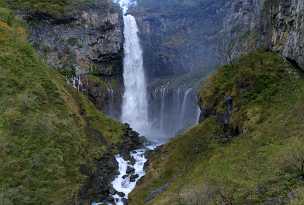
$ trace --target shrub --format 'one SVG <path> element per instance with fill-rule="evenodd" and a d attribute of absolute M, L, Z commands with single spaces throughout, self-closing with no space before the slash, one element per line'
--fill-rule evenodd
<path fill-rule="evenodd" d="M 304 178 L 304 149 L 303 142 L 299 139 L 297 138 L 289 144 L 287 146 L 283 151 L 281 154 L 280 158 L 280 162 L 281 166 L 284 171 L 290 172 L 296 175 L 296 176 Z"/>

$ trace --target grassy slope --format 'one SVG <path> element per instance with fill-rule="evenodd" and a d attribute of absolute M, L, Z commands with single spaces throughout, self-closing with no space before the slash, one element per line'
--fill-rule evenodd
<path fill-rule="evenodd" d="M 66 85 L 63 77 L 51 70 L 41 61 L 32 48 L 26 41 L 26 32 L 21 25 L 4 6 L 3 1 L 0 2 L 0 105 L 0 195 L 1 203 L 8 205 L 13 204 L 68 204 L 73 197 L 77 196 L 79 189 L 85 178 L 79 171 L 79 166 L 84 165 L 93 169 L 94 159 L 99 159 L 109 146 L 120 143 L 123 132 L 123 126 L 117 122 L 110 120 L 97 110 L 87 99 Z"/>
<path fill-rule="evenodd" d="M 230 129 L 238 128 L 241 134 L 228 141 L 223 140 L 224 133 L 223 128 L 212 116 L 163 147 L 160 152 L 153 154 L 147 175 L 131 196 L 130 204 L 139 205 L 150 199 L 153 194 L 157 196 L 146 204 L 161 205 L 184 204 L 182 205 L 202 204 L 206 205 L 211 204 L 262 204 L 267 201 L 271 201 L 276 204 L 281 201 L 295 205 L 300 205 L 304 203 L 303 187 L 304 183 L 300 176 L 303 175 L 304 137 L 303 131 L 304 127 L 304 79 L 295 69 L 277 55 L 265 52 L 256 52 L 240 59 L 234 66 L 224 66 L 214 75 L 210 77 L 199 94 L 203 100 L 202 104 L 215 112 L 220 113 L 225 109 L 224 97 L 230 95 L 234 98 L 234 108 L 230 123 Z M 288 196 L 293 196 L 291 201 L 287 200 Z"/>

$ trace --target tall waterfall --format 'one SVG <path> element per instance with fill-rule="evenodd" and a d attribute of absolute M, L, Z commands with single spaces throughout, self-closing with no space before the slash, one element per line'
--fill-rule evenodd
<path fill-rule="evenodd" d="M 119 3 L 123 9 L 124 13 L 124 35 L 125 39 L 124 48 L 124 71 L 123 76 L 124 80 L 125 90 L 123 98 L 122 113 L 121 120 L 130 124 L 130 126 L 141 134 L 148 135 L 149 128 L 148 115 L 148 111 L 147 92 L 145 76 L 143 64 L 143 59 L 142 50 L 139 39 L 138 34 L 138 27 L 135 19 L 131 14 L 126 14 L 128 7 L 133 2 L 130 0 L 120 0 Z"/>
<path fill-rule="evenodd" d="M 149 89 L 149 94 L 148 94 L 143 62 L 143 54 L 138 34 L 139 30 L 135 19 L 132 15 L 127 13 L 129 6 L 135 4 L 136 0 L 117 0 L 117 1 L 123 10 L 124 16 L 124 36 L 125 40 L 124 45 L 124 71 L 123 75 L 125 88 L 123 99 L 122 108 L 121 121 L 129 124 L 132 128 L 148 138 L 151 141 L 158 143 L 164 143 L 170 138 L 175 136 L 178 132 L 195 124 L 197 120 L 197 115 L 196 95 L 195 90 L 189 87 L 177 86 L 173 89 L 170 89 L 165 85 L 158 88 L 156 93 Z"/>

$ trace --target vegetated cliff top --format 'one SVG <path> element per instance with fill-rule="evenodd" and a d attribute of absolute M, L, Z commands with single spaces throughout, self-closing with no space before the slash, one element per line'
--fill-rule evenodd
<path fill-rule="evenodd" d="M 205 113 L 205 119 L 199 124 L 162 147 L 152 155 L 148 173 L 130 197 L 130 204 L 139 205 L 148 203 L 152 205 L 197 204 L 284 204 L 301 205 L 304 201 L 303 178 L 304 174 L 303 165 L 304 142 L 303 133 L 304 125 L 303 121 L 304 79 L 302 74 L 285 60 L 273 53 L 260 51 L 241 58 L 233 64 L 222 67 L 216 74 L 211 76 L 200 91 L 201 103 Z"/>
<path fill-rule="evenodd" d="M 122 142 L 125 127 L 119 123 L 108 118 L 96 109 L 93 104 L 88 101 L 84 95 L 78 93 L 66 83 L 65 79 L 55 71 L 47 67 L 38 56 L 26 40 L 27 36 L 26 31 L 8 9 L 0 7 L 0 120 L 0 172 L 1 202 L 6 205 L 17 204 L 72 204 L 73 200 L 77 200 L 79 192 L 88 177 L 81 170 L 90 170 L 94 173 L 96 160 L 100 159 L 106 152 L 115 153 Z"/>
<path fill-rule="evenodd" d="M 60 17 L 64 15 L 65 13 L 70 12 L 79 7 L 85 5 L 95 2 L 95 0 L 5 0 L 10 7 L 14 9 L 20 10 L 28 12 L 32 12 L 43 13 L 51 15 L 56 17 Z"/>

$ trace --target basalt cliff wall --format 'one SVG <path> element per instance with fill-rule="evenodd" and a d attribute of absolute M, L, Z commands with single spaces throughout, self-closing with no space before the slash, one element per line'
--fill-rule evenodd
<path fill-rule="evenodd" d="M 30 35 L 29 39 L 34 46 L 45 59 L 48 64 L 62 73 L 70 80 L 73 79 L 74 86 L 85 92 L 99 109 L 116 118 L 119 118 L 123 88 L 122 70 L 123 52 L 123 24 L 122 13 L 118 5 L 116 5 L 111 1 L 108 0 L 104 1 L 97 1 L 93 3 L 81 5 L 74 9 L 59 16 L 55 16 L 44 12 L 22 12 L 20 14 L 29 25 Z"/>
<path fill-rule="evenodd" d="M 140 2 L 134 11 L 141 30 L 141 34 L 144 50 L 145 65 L 150 78 L 152 80 L 161 76 L 169 76 L 201 70 L 207 71 L 212 70 L 219 64 L 226 63 L 233 59 L 258 48 L 265 48 L 279 53 L 283 56 L 293 61 L 303 68 L 304 64 L 302 55 L 303 51 L 303 30 L 304 2 L 297 0 L 256 0 L 216 1 L 212 0 L 198 1 L 177 1 L 170 0 L 159 2 L 145 0 Z"/>

